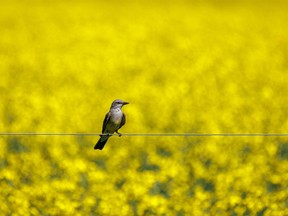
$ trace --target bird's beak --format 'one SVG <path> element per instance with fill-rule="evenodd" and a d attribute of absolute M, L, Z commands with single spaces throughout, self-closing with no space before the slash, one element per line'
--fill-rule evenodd
<path fill-rule="evenodd" d="M 125 105 L 129 104 L 129 102 L 123 102 L 123 105 Z"/>

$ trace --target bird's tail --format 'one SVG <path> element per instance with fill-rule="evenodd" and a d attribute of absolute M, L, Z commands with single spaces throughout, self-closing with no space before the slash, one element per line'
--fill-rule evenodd
<path fill-rule="evenodd" d="M 101 135 L 100 138 L 96 144 L 95 143 L 94 149 L 97 149 L 102 150 L 108 140 L 110 136 L 105 135 L 107 136 L 105 136 Z"/>

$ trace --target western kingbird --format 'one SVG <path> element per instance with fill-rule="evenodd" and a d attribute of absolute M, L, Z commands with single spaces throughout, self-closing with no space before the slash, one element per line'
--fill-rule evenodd
<path fill-rule="evenodd" d="M 111 135 L 115 132 L 120 136 L 122 135 L 117 131 L 124 125 L 126 121 L 126 117 L 124 113 L 123 113 L 121 109 L 123 105 L 129 104 L 129 103 L 119 99 L 115 99 L 117 100 L 114 100 L 110 108 L 110 111 L 107 113 L 103 122 L 102 131 L 102 135 L 100 135 L 100 138 L 96 144 L 95 143 L 94 149 L 97 149 L 102 150 L 104 146 L 108 140 Z"/>

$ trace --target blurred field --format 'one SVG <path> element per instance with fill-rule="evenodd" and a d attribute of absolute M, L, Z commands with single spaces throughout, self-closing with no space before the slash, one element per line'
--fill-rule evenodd
<path fill-rule="evenodd" d="M 288 133 L 287 107 L 288 53 L 287 5 L 279 1 L 273 4 L 255 1 L 238 2 L 218 1 L 141 2 L 104 3 L 89 1 L 58 1 L 37 2 L 33 1 L 12 1 L 1 5 L 0 14 L 0 132 L 101 132 L 102 121 L 113 100 L 118 98 L 131 102 L 123 109 L 127 116 L 127 124 L 121 129 L 121 133 Z M 189 137 L 112 137 L 102 151 L 94 151 L 93 146 L 99 137 L 48 137 L 44 136 L 14 137 L 0 136 L 0 215 L 189 215 L 288 215 L 288 137 Z"/>

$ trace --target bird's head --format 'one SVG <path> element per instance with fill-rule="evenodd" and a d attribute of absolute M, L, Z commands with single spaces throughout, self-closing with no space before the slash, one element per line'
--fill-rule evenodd
<path fill-rule="evenodd" d="M 111 108 L 122 108 L 122 106 L 129 104 L 129 103 L 119 99 L 115 99 L 117 100 L 114 100 L 111 106 Z"/>

